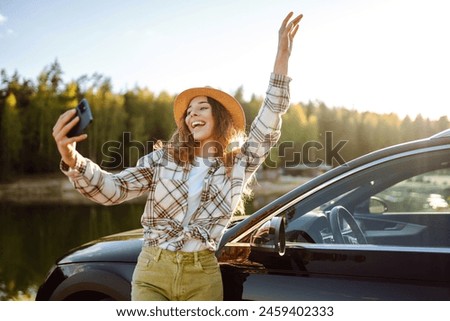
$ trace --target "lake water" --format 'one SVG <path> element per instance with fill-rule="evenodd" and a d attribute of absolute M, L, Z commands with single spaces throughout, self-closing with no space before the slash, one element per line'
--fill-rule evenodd
<path fill-rule="evenodd" d="M 143 209 L 143 204 L 129 204 L 106 207 L 97 205 L 87 206 L 54 205 L 26 206 L 1 204 L 0 214 L 0 300 L 33 300 L 39 286 L 44 280 L 49 270 L 57 259 L 70 249 L 94 239 L 106 235 L 140 227 L 140 219 Z"/>

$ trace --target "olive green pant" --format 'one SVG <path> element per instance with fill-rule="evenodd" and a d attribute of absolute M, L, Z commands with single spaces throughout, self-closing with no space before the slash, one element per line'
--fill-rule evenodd
<path fill-rule="evenodd" d="M 204 301 L 218 301 L 223 300 L 223 289 L 220 269 L 216 258 L 213 252 L 207 250 L 196 252 L 188 252 L 163 250 L 157 247 L 143 247 L 133 274 L 131 299 L 137 301 L 159 301 L 176 300 L 183 301 L 187 300 Z"/>

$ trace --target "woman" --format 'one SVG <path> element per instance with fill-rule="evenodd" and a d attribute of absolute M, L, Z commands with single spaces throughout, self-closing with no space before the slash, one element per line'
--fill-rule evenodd
<path fill-rule="evenodd" d="M 174 102 L 174 115 L 178 130 L 166 146 L 141 158 L 136 167 L 126 169 L 118 174 L 111 174 L 100 169 L 98 165 L 80 155 L 75 148 L 76 143 L 87 138 L 85 134 L 68 139 L 67 133 L 78 122 L 78 118 L 73 119 L 76 110 L 70 110 L 60 116 L 53 129 L 53 135 L 62 158 L 61 168 L 81 194 L 99 203 L 106 205 L 118 204 L 147 192 L 148 196 L 141 222 L 144 228 L 144 243 L 133 275 L 132 300 L 223 300 L 223 294 L 220 270 L 214 253 L 222 235 L 232 215 L 241 205 L 247 183 L 280 137 L 281 115 L 285 113 L 289 104 L 289 90 L 288 63 L 294 37 L 298 29 L 302 14 L 291 20 L 294 13 L 290 13 L 283 21 L 279 31 L 278 49 L 274 66 L 264 104 L 252 124 L 244 144 L 238 148 L 235 142 L 237 137 L 242 137 L 245 127 L 245 118 L 243 109 L 233 97 L 221 91 L 209 87 L 188 89 L 177 96 Z"/>

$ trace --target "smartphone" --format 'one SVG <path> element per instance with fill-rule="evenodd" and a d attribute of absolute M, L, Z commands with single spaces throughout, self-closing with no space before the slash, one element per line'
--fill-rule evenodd
<path fill-rule="evenodd" d="M 69 137 L 77 136 L 82 134 L 86 128 L 93 120 L 93 118 L 91 110 L 89 105 L 86 99 L 82 99 L 76 108 L 76 116 L 78 116 L 80 120 L 79 121 L 69 132 L 67 135 Z"/>

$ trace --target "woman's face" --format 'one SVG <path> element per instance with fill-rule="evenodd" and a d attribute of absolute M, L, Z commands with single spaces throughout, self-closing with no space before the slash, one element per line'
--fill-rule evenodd
<path fill-rule="evenodd" d="M 194 98 L 193 98 L 188 107 L 185 119 L 185 122 L 189 130 L 192 134 L 195 141 L 199 141 L 201 145 L 214 140 L 214 131 L 215 123 L 212 112 L 212 107 L 208 101 L 206 96 L 199 96 Z"/>

